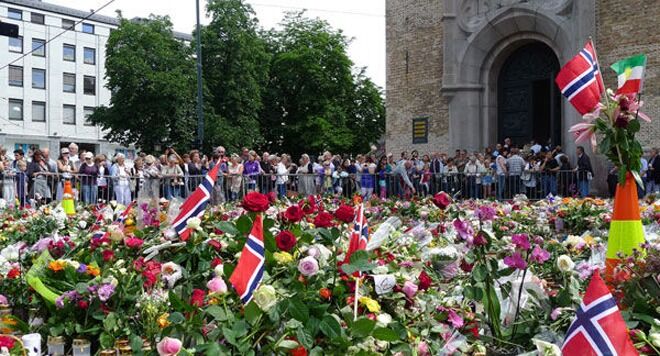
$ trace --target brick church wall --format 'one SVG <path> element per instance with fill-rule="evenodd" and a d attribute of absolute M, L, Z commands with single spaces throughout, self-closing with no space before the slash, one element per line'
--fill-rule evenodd
<path fill-rule="evenodd" d="M 386 150 L 398 157 L 401 151 L 417 149 L 421 153 L 448 149 L 449 114 L 447 102 L 441 93 L 443 70 L 443 47 L 442 0 L 421 0 L 417 1 L 387 0 L 386 11 L 386 41 L 387 53 L 386 60 L 387 72 L 386 99 L 387 117 Z M 414 118 L 428 118 L 428 144 L 412 144 L 412 122 Z"/>
<path fill-rule="evenodd" d="M 645 148 L 660 146 L 660 30 L 658 20 L 660 16 L 660 1 L 636 0 L 596 0 L 596 45 L 600 63 L 603 68 L 605 85 L 612 88 L 616 88 L 616 78 L 614 72 L 608 67 L 616 61 L 634 54 L 645 53 L 648 58 L 647 68 L 642 99 L 645 103 L 642 110 L 654 120 L 650 123 L 643 123 L 639 136 Z"/>

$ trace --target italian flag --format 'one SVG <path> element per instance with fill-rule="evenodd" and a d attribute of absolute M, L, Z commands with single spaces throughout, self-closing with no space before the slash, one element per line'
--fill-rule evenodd
<path fill-rule="evenodd" d="M 611 67 L 617 74 L 618 78 L 618 87 L 617 94 L 635 94 L 640 92 L 642 88 L 642 81 L 647 58 L 644 54 L 641 54 L 636 56 L 630 57 L 614 63 Z"/>

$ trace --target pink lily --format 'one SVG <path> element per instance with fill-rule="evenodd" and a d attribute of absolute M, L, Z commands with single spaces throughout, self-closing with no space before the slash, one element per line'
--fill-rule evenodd
<path fill-rule="evenodd" d="M 636 113 L 638 117 L 649 123 L 651 122 L 651 118 L 642 112 L 637 110 L 643 106 L 644 102 L 642 101 L 632 101 L 629 106 L 629 111 L 632 113 Z"/>
<path fill-rule="evenodd" d="M 569 132 L 573 133 L 576 143 L 587 142 L 591 142 L 592 147 L 597 147 L 597 140 L 595 135 L 596 125 L 592 123 L 584 123 L 579 123 L 572 126 L 569 130 Z"/>
<path fill-rule="evenodd" d="M 583 119 L 589 122 L 591 122 L 599 118 L 602 110 L 603 109 L 607 107 L 603 104 L 599 102 L 595 109 L 592 111 L 588 113 L 583 115 Z"/>

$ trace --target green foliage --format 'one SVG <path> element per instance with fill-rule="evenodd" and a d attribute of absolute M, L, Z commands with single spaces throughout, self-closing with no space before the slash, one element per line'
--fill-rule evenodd
<path fill-rule="evenodd" d="M 107 131 L 106 136 L 108 140 L 126 145 L 133 144 L 145 150 L 152 150 L 155 146 L 172 144 L 186 147 L 193 139 L 195 92 L 195 69 L 190 50 L 183 42 L 174 38 L 171 23 L 167 17 L 152 16 L 148 19 L 138 22 L 126 20 L 120 16 L 120 25 L 109 37 L 106 49 L 106 69 L 107 87 L 113 94 L 108 107 L 99 107 L 90 117 L 90 121 Z"/>

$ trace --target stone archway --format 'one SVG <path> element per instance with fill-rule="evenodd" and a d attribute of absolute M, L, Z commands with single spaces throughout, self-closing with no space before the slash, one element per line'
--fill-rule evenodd
<path fill-rule="evenodd" d="M 542 42 L 535 41 L 519 47 L 507 57 L 499 70 L 497 78 L 497 142 L 503 142 L 505 137 L 510 137 L 515 144 L 523 144 L 534 140 L 543 144 L 549 141 L 555 144 L 562 142 L 561 107 L 561 101 L 560 94 L 554 83 L 554 78 L 560 67 L 559 62 L 553 50 Z"/>

